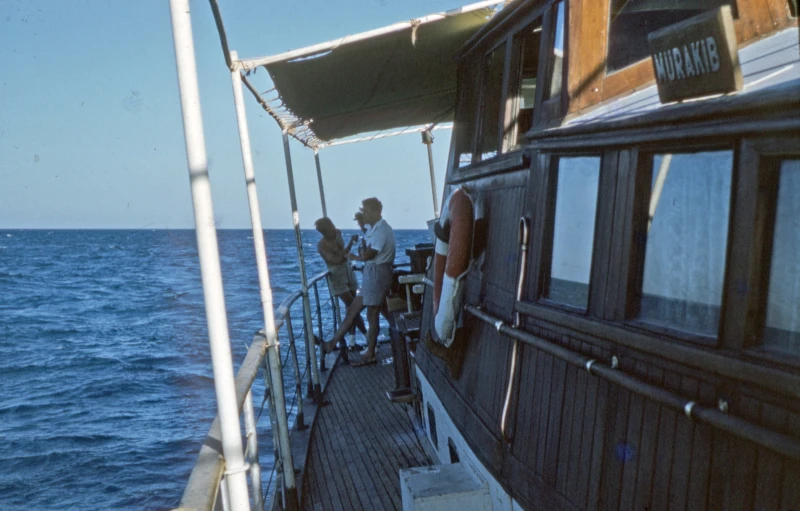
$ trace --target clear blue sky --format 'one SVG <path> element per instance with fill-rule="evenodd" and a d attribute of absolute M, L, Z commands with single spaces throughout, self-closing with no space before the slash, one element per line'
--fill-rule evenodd
<path fill-rule="evenodd" d="M 168 4 L 167 0 L 1 0 L 0 11 L 0 228 L 189 228 L 193 223 Z M 281 3 L 274 0 L 220 0 L 230 44 L 243 58 L 270 55 L 459 6 L 458 0 L 302 0 Z M 327 149 L 320 151 L 329 215 L 341 227 L 352 228 L 352 215 L 363 197 L 377 196 L 383 201 L 385 218 L 396 228 L 422 228 L 432 215 L 427 154 L 417 133 L 394 138 Z M 192 17 L 215 211 L 220 228 L 250 228 L 229 72 L 225 67 L 213 18 L 207 0 L 192 0 Z M 285 228 L 292 226 L 280 131 L 248 94 L 247 107 L 264 227 Z M 293 142 L 292 149 L 302 226 L 311 227 L 321 211 L 312 152 Z M 450 136 L 450 130 L 435 132 L 434 155 L 440 196 Z"/>

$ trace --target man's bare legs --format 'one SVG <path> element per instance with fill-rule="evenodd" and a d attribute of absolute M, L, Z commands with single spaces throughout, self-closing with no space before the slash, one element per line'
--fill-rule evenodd
<path fill-rule="evenodd" d="M 355 315 L 355 320 L 351 328 L 351 332 L 354 336 L 356 327 L 362 334 L 367 335 L 367 330 L 359 310 L 359 314 Z M 348 312 L 351 305 L 356 298 L 352 292 L 348 291 L 337 296 L 344 302 L 345 306 L 346 313 Z"/>
<path fill-rule="evenodd" d="M 357 322 L 359 318 L 363 327 L 363 320 L 360 316 L 360 312 L 364 308 L 363 303 L 363 298 L 358 294 L 347 308 L 346 316 L 339 328 L 334 335 L 331 341 L 324 343 L 323 347 L 324 353 L 329 353 L 333 351 L 337 345 Z"/>
<path fill-rule="evenodd" d="M 377 340 L 380 329 L 380 313 L 381 307 L 377 306 L 369 306 L 367 309 L 367 317 L 369 326 L 367 336 L 367 350 L 363 357 L 364 362 L 376 357 L 376 353 Z"/>

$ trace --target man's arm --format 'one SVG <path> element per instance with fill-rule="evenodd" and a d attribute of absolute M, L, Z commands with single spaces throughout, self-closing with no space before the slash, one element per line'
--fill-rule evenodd
<path fill-rule="evenodd" d="M 365 247 L 359 255 L 349 254 L 349 259 L 353 261 L 360 261 L 365 262 L 370 260 L 376 257 L 379 252 L 371 247 Z"/>

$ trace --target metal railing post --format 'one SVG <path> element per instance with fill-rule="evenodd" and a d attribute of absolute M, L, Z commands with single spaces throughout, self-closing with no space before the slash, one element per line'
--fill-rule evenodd
<path fill-rule="evenodd" d="M 317 366 L 315 345 L 313 337 L 313 324 L 311 313 L 302 237 L 300 229 L 299 216 L 293 174 L 289 142 L 288 131 L 284 129 L 282 134 L 292 213 L 300 269 L 305 328 L 307 348 L 306 356 L 311 368 L 311 379 L 313 383 L 313 392 L 312 397 L 315 402 L 321 402 L 321 391 L 319 371 Z"/>
<path fill-rule="evenodd" d="M 295 421 L 295 425 L 298 430 L 307 429 L 304 420 L 304 406 L 302 390 L 302 375 L 300 371 L 298 355 L 296 349 L 296 342 L 293 330 L 290 312 L 288 308 L 284 322 L 286 326 L 288 337 L 290 341 L 289 348 L 296 379 L 295 389 L 298 405 L 297 413 Z"/>
<path fill-rule="evenodd" d="M 250 466 L 250 475 L 253 494 L 253 504 L 257 511 L 264 511 L 264 506 L 261 482 L 261 472 L 258 454 L 258 437 L 255 417 L 252 399 L 252 390 L 249 390 L 245 398 L 243 410 L 245 425 L 245 431 L 247 444 L 246 459 Z"/>
<path fill-rule="evenodd" d="M 231 507 L 228 486 L 224 475 L 220 482 L 220 498 L 223 511 L 230 511 Z"/>
<path fill-rule="evenodd" d="M 268 398 L 269 416 L 271 429 L 273 437 L 273 462 L 277 476 L 276 487 L 280 490 L 275 492 L 276 497 L 282 499 L 279 502 L 280 508 L 284 508 L 282 497 L 284 491 L 283 478 L 283 463 L 280 451 L 280 443 L 277 432 L 276 411 L 275 403 L 271 385 L 271 372 L 270 367 L 265 357 L 263 361 L 263 366 L 265 389 Z"/>
<path fill-rule="evenodd" d="M 333 327 L 333 332 L 336 332 L 342 320 L 339 299 L 331 293 L 330 277 L 328 277 L 327 281 L 330 299 L 332 305 Z M 340 352 L 340 360 L 343 365 L 349 365 L 349 356 L 346 342 L 344 342 L 344 348 Z M 355 343 L 354 338 L 353 341 Z"/>
<path fill-rule="evenodd" d="M 239 71 L 233 70 L 231 76 L 245 178 L 253 235 L 261 302 L 265 325 L 265 333 L 267 341 L 267 356 L 270 366 L 271 387 L 276 410 L 276 422 L 281 455 L 283 459 L 284 474 L 285 508 L 291 510 L 300 508 L 294 474 L 294 467 L 289 439 L 289 429 L 286 411 L 279 346 L 274 318 L 272 290 L 270 285 L 264 237 L 256 188 L 250 141 L 242 90 L 241 77 Z M 238 61 L 237 52 L 231 52 L 232 63 Z"/>
<path fill-rule="evenodd" d="M 325 198 L 323 181 L 321 171 L 321 167 L 318 149 L 315 148 L 314 151 L 315 162 L 318 181 L 320 197 L 323 217 L 327 217 L 326 201 Z"/>
<path fill-rule="evenodd" d="M 313 285 L 314 292 L 316 303 L 316 309 L 318 328 L 318 336 L 320 341 L 324 341 L 324 337 L 323 324 L 322 320 L 320 298 L 318 288 L 318 281 L 315 281 Z M 319 371 L 325 371 L 327 370 L 326 366 L 325 355 L 322 351 L 320 356 L 320 360 Z"/>
<path fill-rule="evenodd" d="M 202 281 L 216 396 L 225 464 L 225 479 L 233 511 L 249 511 L 250 507 L 244 459 L 226 311 L 208 170 L 192 32 L 189 0 L 169 0 L 185 140 Z"/>

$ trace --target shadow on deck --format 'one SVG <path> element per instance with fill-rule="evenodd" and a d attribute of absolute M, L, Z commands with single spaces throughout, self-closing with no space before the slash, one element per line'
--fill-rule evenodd
<path fill-rule="evenodd" d="M 410 406 L 391 403 L 384 393 L 394 388 L 393 368 L 390 361 L 391 351 L 388 345 L 381 345 L 378 351 L 379 364 L 356 368 L 338 363 L 327 385 L 324 396 L 329 403 L 318 410 L 311 436 L 301 497 L 303 509 L 326 510 L 385 510 L 402 509 L 399 469 L 429 465 L 431 461 L 426 453 L 428 440 L 423 429 L 418 426 Z"/>

